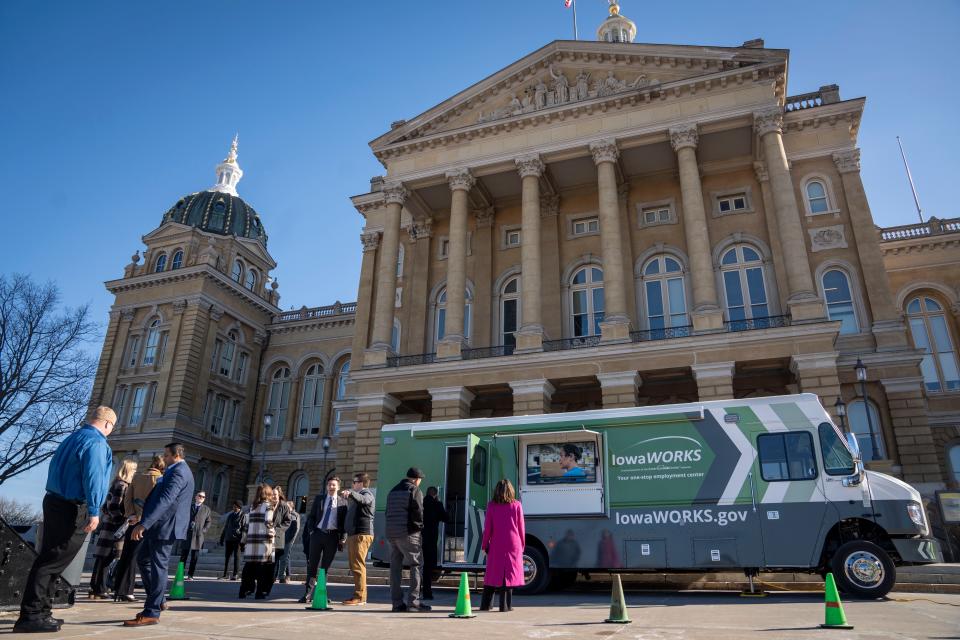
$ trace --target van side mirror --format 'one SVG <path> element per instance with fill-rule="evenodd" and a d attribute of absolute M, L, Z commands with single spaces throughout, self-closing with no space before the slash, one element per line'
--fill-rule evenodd
<path fill-rule="evenodd" d="M 865 472 L 859 445 L 855 435 L 852 433 L 847 433 L 846 436 L 847 443 L 852 455 L 855 471 L 853 475 L 844 477 L 842 482 L 844 487 L 859 486 L 863 481 Z"/>

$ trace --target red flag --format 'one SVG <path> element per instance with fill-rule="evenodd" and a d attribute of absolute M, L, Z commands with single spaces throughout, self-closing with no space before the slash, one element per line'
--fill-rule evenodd
<path fill-rule="evenodd" d="M 564 0 L 564 4 L 565 8 L 570 8 L 572 4 L 573 0 Z"/>

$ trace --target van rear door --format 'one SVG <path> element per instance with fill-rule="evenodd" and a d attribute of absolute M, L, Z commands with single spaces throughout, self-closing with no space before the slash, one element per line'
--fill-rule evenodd
<path fill-rule="evenodd" d="M 467 434 L 467 475 L 466 482 L 467 490 L 465 519 L 464 564 L 481 564 L 481 549 L 483 526 L 486 506 L 490 498 L 489 473 L 489 443 L 481 441 L 480 437 L 474 434 Z"/>

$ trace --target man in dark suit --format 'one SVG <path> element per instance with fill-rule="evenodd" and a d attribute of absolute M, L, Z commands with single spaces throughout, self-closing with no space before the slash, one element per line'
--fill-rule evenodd
<path fill-rule="evenodd" d="M 175 541 L 186 538 L 191 514 L 190 499 L 194 491 L 194 477 L 184 458 L 184 446 L 180 443 L 170 443 L 164 449 L 165 472 L 146 500 L 141 520 L 132 533 L 130 538 L 142 541 L 137 553 L 137 559 L 146 595 L 143 611 L 132 620 L 124 621 L 124 626 L 132 627 L 157 624 L 164 604 L 164 593 L 166 589 L 168 564 Z"/>
<path fill-rule="evenodd" d="M 299 600 L 302 604 L 311 600 L 315 586 L 318 565 L 326 571 L 331 565 L 337 551 L 342 550 L 346 539 L 345 522 L 348 505 L 346 500 L 339 496 L 340 480 L 335 477 L 327 481 L 326 494 L 315 497 L 304 527 L 304 536 L 309 535 L 309 548 L 307 568 L 307 577 L 305 595 Z"/>
<path fill-rule="evenodd" d="M 204 504 L 206 496 L 205 491 L 201 490 L 196 493 L 191 510 L 191 518 L 189 528 L 189 539 L 187 543 L 190 559 L 187 580 L 193 580 L 199 554 L 203 547 L 205 535 L 211 524 L 211 509 Z"/>

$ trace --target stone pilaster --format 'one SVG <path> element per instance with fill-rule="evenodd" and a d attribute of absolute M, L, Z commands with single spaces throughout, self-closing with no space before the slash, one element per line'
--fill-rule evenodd
<path fill-rule="evenodd" d="M 735 368 L 735 362 L 719 362 L 721 363 L 698 364 L 691 367 L 698 389 L 698 397 L 699 401 L 727 399 L 733 398 L 733 379 Z"/>
<path fill-rule="evenodd" d="M 629 340 L 630 322 L 627 312 L 622 249 L 620 231 L 619 200 L 615 164 L 619 156 L 619 151 L 613 139 L 591 142 L 590 148 L 597 170 L 598 192 L 598 205 L 604 273 L 604 288 L 605 318 L 601 325 L 601 342 L 624 342 Z"/>
<path fill-rule="evenodd" d="M 769 179 L 769 185 L 776 214 L 789 291 L 788 304 L 793 321 L 820 319 L 826 317 L 826 308 L 816 292 L 811 273 L 807 249 L 794 190 L 794 185 L 783 144 L 782 133 L 783 114 L 779 105 L 763 111 L 754 112 L 754 128 L 761 141 Z"/>
<path fill-rule="evenodd" d="M 160 373 L 160 377 L 154 404 L 159 404 L 159 411 L 161 415 L 167 413 L 168 394 L 174 373 L 173 366 L 178 348 L 180 332 L 183 322 L 183 317 L 186 306 L 186 301 L 180 300 L 173 303 L 173 314 L 169 326 L 166 346 Z M 247 376 L 256 375 L 248 370 Z"/>
<path fill-rule="evenodd" d="M 536 415 L 550 413 L 551 399 L 556 388 L 546 379 L 531 380 L 515 381 L 509 383 L 513 393 L 513 403 L 514 415 Z"/>
<path fill-rule="evenodd" d="M 361 234 L 360 238 L 362 246 L 362 258 L 357 298 L 357 310 L 355 316 L 355 327 L 351 353 L 352 361 L 351 365 L 352 369 L 359 369 L 365 366 L 365 351 L 369 343 L 370 323 L 375 301 L 374 279 L 376 264 L 376 253 L 380 243 L 380 233 L 376 231 L 369 231 Z"/>
<path fill-rule="evenodd" d="M 467 169 L 460 169 L 446 173 L 452 195 L 450 216 L 449 245 L 447 264 L 445 337 L 438 343 L 437 357 L 441 359 L 459 359 L 466 338 L 464 330 L 466 281 L 468 193 L 476 181 Z"/>
<path fill-rule="evenodd" d="M 409 230 L 411 239 L 410 250 L 411 255 L 410 281 L 406 286 L 409 290 L 404 303 L 407 308 L 406 323 L 402 328 L 401 343 L 401 354 L 420 354 L 428 351 L 425 341 L 426 335 L 422 328 L 427 326 L 427 319 L 429 303 L 428 297 L 429 275 L 433 232 L 431 219 L 414 221 Z"/>
<path fill-rule="evenodd" d="M 461 386 L 441 387 L 428 389 L 431 399 L 431 421 L 438 421 L 470 418 L 471 406 L 475 394 L 466 388 Z"/>
<path fill-rule="evenodd" d="M 331 420 L 333 396 L 333 388 L 335 384 L 335 378 L 333 372 L 326 371 L 323 380 L 323 404 L 321 412 L 321 422 L 319 432 L 316 438 L 317 446 L 321 450 L 322 437 L 331 435 Z"/>
<path fill-rule="evenodd" d="M 116 383 L 116 376 L 110 377 L 111 363 L 118 348 L 122 349 L 122 344 L 118 344 L 118 337 L 120 332 L 121 316 L 119 311 L 110 311 L 110 319 L 108 324 L 91 394 L 90 406 L 94 407 L 112 402 Z"/>
<path fill-rule="evenodd" d="M 781 309 L 787 309 L 788 286 L 777 218 L 769 181 L 769 175 L 766 166 L 763 162 L 755 162 L 753 165 L 756 178 L 760 186 L 761 197 L 763 205 L 764 215 L 772 257 L 779 300 Z"/>
<path fill-rule="evenodd" d="M 723 315 L 718 303 L 717 291 L 712 261 L 712 246 L 710 240 L 696 153 L 698 141 L 698 129 L 695 123 L 669 129 L 671 144 L 677 156 L 681 189 L 683 226 L 690 263 L 693 305 L 691 316 L 695 331 L 723 328 Z"/>
<path fill-rule="evenodd" d="M 396 264 L 398 260 L 401 213 L 402 207 L 408 192 L 402 184 L 395 182 L 384 185 L 383 191 L 386 205 L 382 242 L 379 250 L 375 302 L 373 318 L 373 329 L 370 349 L 371 357 L 365 360 L 365 365 L 377 366 L 385 363 L 386 354 L 389 353 L 394 316 L 396 284 Z"/>
<path fill-rule="evenodd" d="M 191 300 L 183 313 L 181 335 L 172 366 L 174 371 L 170 384 L 168 410 L 172 412 L 192 418 L 200 415 L 210 371 L 210 353 L 207 349 L 208 335 L 215 332 L 210 307 Z M 249 375 L 255 376 L 255 372 Z"/>
<path fill-rule="evenodd" d="M 797 355 L 792 356 L 790 366 L 796 378 L 800 392 L 816 394 L 820 398 L 820 402 L 839 424 L 834 405 L 837 399 L 841 395 L 840 384 L 837 368 L 837 353 L 817 353 Z"/>
<path fill-rule="evenodd" d="M 516 351 L 521 353 L 525 352 L 542 351 L 544 332 L 541 318 L 542 302 L 541 293 L 542 289 L 541 282 L 542 269 L 541 258 L 541 201 L 539 180 L 545 167 L 537 154 L 518 157 L 515 162 L 522 181 L 521 278 L 521 326 L 516 335 L 517 342 Z"/>
<path fill-rule="evenodd" d="M 896 307 L 879 245 L 879 238 L 862 182 L 860 170 L 860 149 L 851 150 L 832 154 L 834 161 L 840 174 L 851 227 L 856 241 L 858 256 L 865 283 L 873 321 L 873 331 L 879 350 L 899 349 L 908 345 L 907 333 L 900 312 Z"/>
<path fill-rule="evenodd" d="M 552 301 L 556 308 L 560 307 L 562 298 L 561 275 L 561 237 L 559 216 L 560 202 L 560 197 L 556 195 L 544 195 L 541 199 L 541 247 L 542 283 L 541 301 Z M 551 336 L 558 337 L 563 335 L 563 313 L 541 312 L 544 331 L 544 339 L 548 340 Z"/>
<path fill-rule="evenodd" d="M 491 307 L 493 303 L 493 264 L 496 238 L 493 230 L 495 215 L 494 206 L 472 210 L 472 214 L 475 222 L 475 229 L 472 244 L 472 271 L 475 287 L 473 300 L 472 327 L 471 332 L 474 338 L 472 344 L 476 347 L 497 344 L 488 342 L 491 335 L 497 335 L 491 328 L 492 316 Z"/>
<path fill-rule="evenodd" d="M 891 417 L 891 430 L 896 443 L 896 450 L 902 470 L 902 478 L 926 495 L 945 486 L 943 480 L 928 416 L 929 412 L 923 389 L 923 378 L 918 376 L 906 378 L 881 379 Z M 887 446 L 887 455 L 890 456 L 890 442 Z"/>
<path fill-rule="evenodd" d="M 358 395 L 357 424 L 353 450 L 352 473 L 367 472 L 374 480 L 376 477 L 380 443 L 380 430 L 384 425 L 393 423 L 395 419 L 395 413 L 400 401 L 389 394 L 378 394 Z"/>
<path fill-rule="evenodd" d="M 603 408 L 634 407 L 638 406 L 638 390 L 641 383 L 641 377 L 637 371 L 598 373 L 597 378 L 601 387 Z"/>

